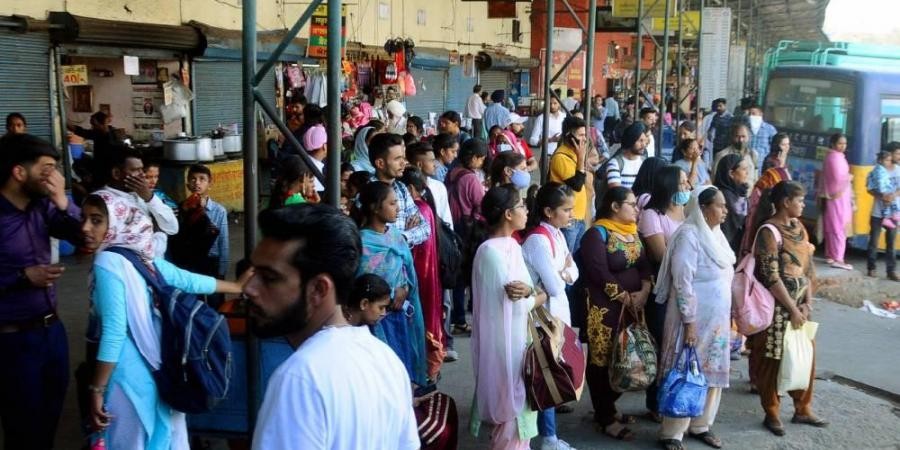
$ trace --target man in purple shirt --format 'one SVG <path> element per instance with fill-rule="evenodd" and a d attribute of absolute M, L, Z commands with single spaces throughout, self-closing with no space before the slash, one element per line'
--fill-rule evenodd
<path fill-rule="evenodd" d="M 14 135 L 0 139 L 0 353 L 3 359 L 0 369 L 0 418 L 4 432 L 4 446 L 8 449 L 51 449 L 62 407 L 69 375 L 67 336 L 56 312 L 56 294 L 54 283 L 62 275 L 64 267 L 51 263 L 50 236 L 80 243 L 80 211 L 65 195 L 63 177 L 57 169 L 59 154 L 49 143 L 31 135 Z"/>

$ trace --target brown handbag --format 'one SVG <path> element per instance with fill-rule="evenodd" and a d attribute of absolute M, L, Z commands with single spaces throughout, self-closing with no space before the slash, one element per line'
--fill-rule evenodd
<path fill-rule="evenodd" d="M 523 367 L 523 377 L 525 384 L 527 398 L 532 409 L 540 411 L 555 407 L 579 399 L 584 385 L 586 362 L 584 351 L 576 332 L 560 320 L 554 317 L 543 307 L 538 307 L 530 313 L 528 323 L 532 341 L 526 351 Z"/>
<path fill-rule="evenodd" d="M 620 332 L 616 335 L 616 341 L 613 350 L 609 373 L 610 387 L 617 392 L 623 392 L 644 390 L 651 385 L 656 378 L 657 372 L 657 357 L 654 340 L 647 327 L 643 311 L 636 312 L 623 305 L 619 321 Z M 625 328 L 621 327 L 626 309 L 636 320 Z"/>

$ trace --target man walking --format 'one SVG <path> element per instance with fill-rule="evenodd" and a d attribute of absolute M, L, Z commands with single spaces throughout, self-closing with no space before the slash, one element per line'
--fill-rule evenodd
<path fill-rule="evenodd" d="M 31 135 L 22 134 L 5 137 L 0 143 L 0 262 L 0 355 L 4 356 L 0 369 L 0 413 L 4 434 L 4 449 L 51 449 L 62 408 L 69 377 L 68 344 L 65 329 L 56 312 L 57 304 L 55 282 L 64 273 L 64 267 L 51 263 L 50 236 L 80 243 L 80 210 L 66 197 L 63 177 L 57 169 L 59 154 L 49 143 Z"/>
<path fill-rule="evenodd" d="M 354 223 L 337 209 L 328 205 L 308 203 L 292 207 L 265 211 L 258 217 L 262 239 L 253 251 L 250 260 L 255 272 L 243 289 L 250 302 L 251 330 L 261 338 L 284 336 L 295 351 L 270 377 L 253 436 L 253 450 L 347 449 L 418 449 L 420 445 L 409 379 L 405 368 L 393 350 L 373 336 L 367 327 L 352 327 L 345 320 L 340 305 L 347 302 L 361 256 L 360 235 Z"/>

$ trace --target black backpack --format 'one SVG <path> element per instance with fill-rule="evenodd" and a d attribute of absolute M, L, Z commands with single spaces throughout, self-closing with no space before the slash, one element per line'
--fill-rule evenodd
<path fill-rule="evenodd" d="M 447 223 L 438 218 L 437 232 L 438 236 L 439 266 L 441 284 L 443 289 L 452 289 L 458 287 L 463 261 L 463 253 L 462 255 L 463 244 L 461 239 Z"/>
<path fill-rule="evenodd" d="M 161 318 L 161 367 L 152 373 L 160 398 L 173 409 L 187 413 L 202 413 L 210 410 L 227 395 L 233 369 L 232 362 L 230 333 L 225 317 L 200 300 L 196 296 L 170 286 L 143 263 L 135 252 L 125 248 L 113 247 L 106 250 L 124 256 L 143 277 L 153 292 Z"/>

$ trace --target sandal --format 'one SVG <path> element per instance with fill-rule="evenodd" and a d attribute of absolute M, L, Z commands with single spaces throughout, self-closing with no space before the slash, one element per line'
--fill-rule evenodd
<path fill-rule="evenodd" d="M 647 411 L 644 415 L 643 417 L 648 420 L 649 420 L 658 424 L 662 423 L 663 419 L 662 415 L 657 412 L 651 411 Z"/>
<path fill-rule="evenodd" d="M 672 439 L 665 439 L 658 442 L 664 449 L 669 450 L 684 450 L 685 448 L 680 440 Z"/>
<path fill-rule="evenodd" d="M 810 425 L 819 428 L 823 428 L 827 427 L 830 423 L 826 420 L 815 416 L 803 416 L 795 415 L 791 420 L 792 423 Z"/>
<path fill-rule="evenodd" d="M 849 264 L 843 262 L 837 261 L 834 262 L 830 264 L 831 267 L 846 270 L 853 270 L 853 266 Z"/>
<path fill-rule="evenodd" d="M 602 428 L 602 433 L 606 435 L 617 440 L 625 442 L 633 441 L 635 437 L 634 433 L 626 426 L 620 422 L 615 422 Z M 617 433 L 614 434 L 607 428 L 613 425 L 617 425 L 621 427 Z"/>
<path fill-rule="evenodd" d="M 633 415 L 622 414 L 618 414 L 614 417 L 616 421 L 622 424 L 635 424 L 637 421 L 637 417 Z"/>
<path fill-rule="evenodd" d="M 472 326 L 467 323 L 465 324 L 454 324 L 450 333 L 454 335 L 469 334 L 472 332 Z"/>
<path fill-rule="evenodd" d="M 718 449 L 722 448 L 722 441 L 715 434 L 710 431 L 707 431 L 702 433 L 694 433 L 688 432 L 689 436 L 700 440 L 710 447 Z"/>
<path fill-rule="evenodd" d="M 785 435 L 785 430 L 783 426 L 780 421 L 781 420 L 776 419 L 772 419 L 766 418 L 763 423 L 764 427 L 766 428 L 775 435 L 780 437 Z"/>

